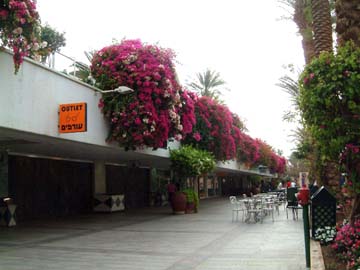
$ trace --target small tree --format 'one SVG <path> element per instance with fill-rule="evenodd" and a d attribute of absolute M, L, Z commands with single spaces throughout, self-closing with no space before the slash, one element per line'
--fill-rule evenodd
<path fill-rule="evenodd" d="M 53 28 L 47 24 L 43 25 L 45 26 L 41 26 L 41 35 L 40 37 L 42 42 L 46 42 L 46 46 L 45 46 L 39 50 L 39 54 L 41 57 L 41 62 L 45 63 L 49 55 L 60 51 L 60 48 L 65 46 L 66 44 L 65 33 L 61 33 L 57 31 Z"/>
<path fill-rule="evenodd" d="M 199 176 L 203 174 L 211 172 L 215 167 L 216 162 L 214 156 L 210 153 L 206 151 L 193 148 L 192 146 L 183 146 L 179 149 L 175 150 L 170 150 L 171 167 L 174 171 L 180 178 L 189 177 L 194 177 Z"/>

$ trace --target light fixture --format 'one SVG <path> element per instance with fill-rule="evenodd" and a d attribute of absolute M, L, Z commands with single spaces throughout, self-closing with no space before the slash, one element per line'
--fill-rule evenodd
<path fill-rule="evenodd" d="M 134 91 L 133 89 L 126 86 L 120 86 L 116 88 L 111 90 L 100 90 L 100 89 L 97 91 L 103 94 L 109 93 L 113 93 L 115 92 L 121 94 L 126 94 L 133 93 Z"/>

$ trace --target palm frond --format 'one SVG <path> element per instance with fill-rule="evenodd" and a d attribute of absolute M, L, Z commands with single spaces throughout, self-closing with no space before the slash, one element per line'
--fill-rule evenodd
<path fill-rule="evenodd" d="M 225 81 L 221 79 L 220 73 L 213 70 L 207 69 L 203 72 L 196 73 L 196 81 L 187 84 L 188 87 L 198 93 L 202 96 L 207 96 L 215 99 L 219 101 L 220 101 L 219 95 L 220 97 L 222 93 L 222 90 L 230 90 L 226 88 L 219 88 L 222 86 L 226 84 L 226 82 Z"/>

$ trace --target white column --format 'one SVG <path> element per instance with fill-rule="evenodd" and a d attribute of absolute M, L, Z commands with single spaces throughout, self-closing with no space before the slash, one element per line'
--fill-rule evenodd
<path fill-rule="evenodd" d="M 97 194 L 102 194 L 106 193 L 106 172 L 105 163 L 102 161 L 95 161 L 94 164 L 94 193 Z"/>

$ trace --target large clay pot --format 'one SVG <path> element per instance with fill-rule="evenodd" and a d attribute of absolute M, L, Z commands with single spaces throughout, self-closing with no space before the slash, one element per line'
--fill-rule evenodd
<path fill-rule="evenodd" d="M 172 203 L 173 213 L 176 214 L 185 214 L 186 206 L 186 196 L 184 193 L 180 192 L 176 192 L 173 196 L 172 199 Z"/>

